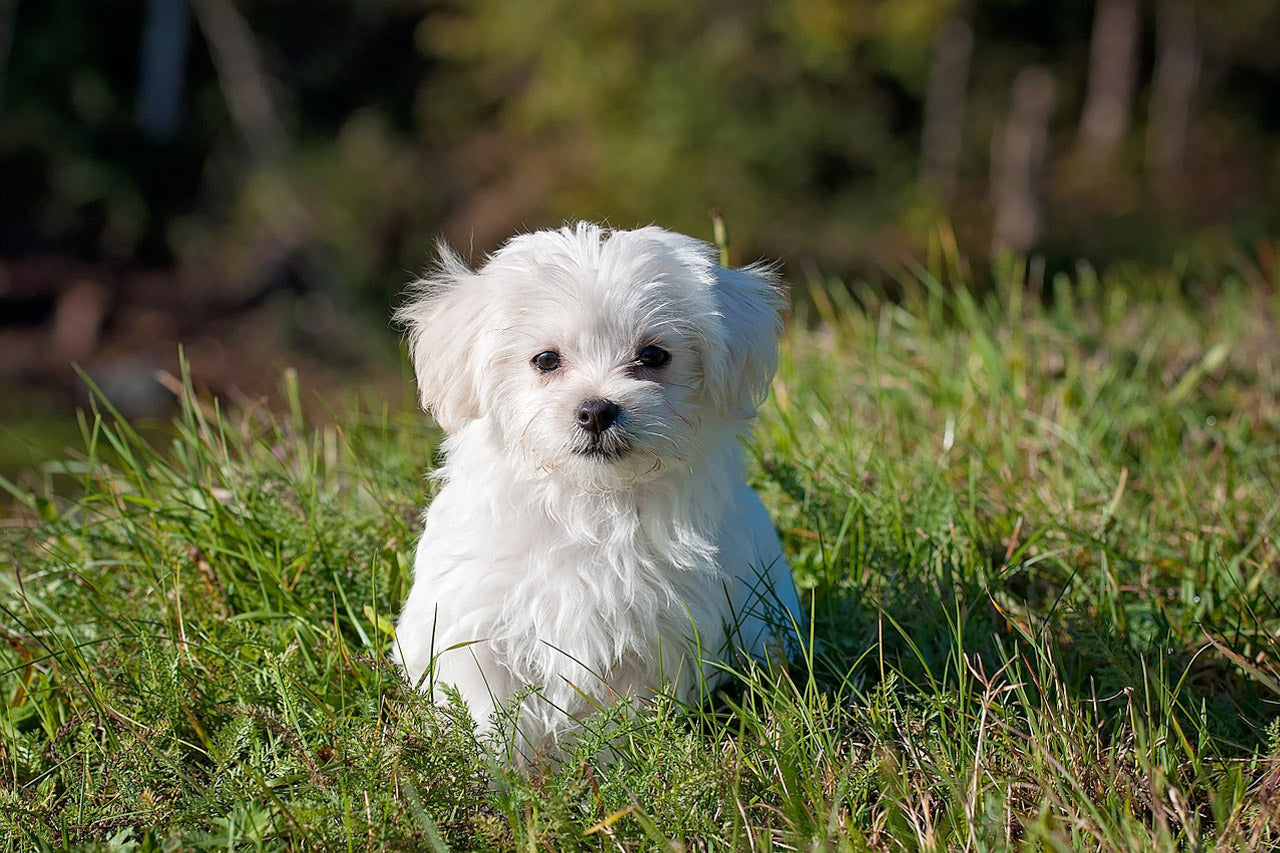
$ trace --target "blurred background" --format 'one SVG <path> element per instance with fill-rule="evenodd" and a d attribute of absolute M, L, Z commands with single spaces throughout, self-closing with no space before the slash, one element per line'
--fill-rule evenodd
<path fill-rule="evenodd" d="M 1280 245 L 1280 0 L 967 0 L 645 0 L 362 0 L 0 0 L 0 447 L 0 468 L 56 450 L 84 393 L 74 362 L 130 417 L 165 416 L 177 367 L 181 343 L 198 386 L 238 404 L 269 402 L 286 367 L 296 368 L 305 394 L 340 395 L 352 389 L 408 406 L 390 311 L 405 283 L 426 265 L 438 236 L 477 259 L 513 232 L 585 217 L 625 227 L 653 222 L 710 239 L 712 209 L 731 226 L 735 262 L 782 258 L 790 280 L 892 282 L 941 241 L 971 259 L 975 287 L 983 287 L 986 263 L 1004 252 L 1035 256 L 1048 275 L 1078 264 L 1188 270 L 1243 269 L 1262 286 L 1275 286 Z"/>

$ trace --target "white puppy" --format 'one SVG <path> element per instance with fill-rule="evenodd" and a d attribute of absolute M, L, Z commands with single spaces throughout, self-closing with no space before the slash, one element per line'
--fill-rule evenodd
<path fill-rule="evenodd" d="M 439 493 L 426 513 L 411 592 L 397 626 L 397 656 L 411 680 L 437 695 L 444 684 L 457 689 L 482 729 L 514 736 L 516 749 L 553 749 L 582 716 L 619 698 L 669 688 L 688 700 L 739 650 L 761 658 L 803 615 L 777 536 L 759 499 L 743 480 L 739 443 L 774 373 L 783 291 L 767 269 L 722 269 L 708 244 L 655 227 L 612 231 L 586 223 L 514 237 L 475 272 L 444 246 L 437 271 L 420 282 L 397 318 L 406 326 L 423 404 L 446 431 Z M 497 709 L 514 710 L 514 732 L 490 716 Z"/>

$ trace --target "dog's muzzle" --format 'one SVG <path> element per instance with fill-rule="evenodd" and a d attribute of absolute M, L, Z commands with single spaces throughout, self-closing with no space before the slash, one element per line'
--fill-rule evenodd
<path fill-rule="evenodd" d="M 582 402 L 575 413 L 575 419 L 581 431 L 580 435 L 584 440 L 574 450 L 581 455 L 602 459 L 614 459 L 622 456 L 630 449 L 628 442 L 617 425 L 622 411 L 617 404 L 604 398 L 591 398 Z"/>

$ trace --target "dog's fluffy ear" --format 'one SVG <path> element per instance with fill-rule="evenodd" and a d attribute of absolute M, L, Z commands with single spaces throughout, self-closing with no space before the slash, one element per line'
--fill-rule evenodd
<path fill-rule="evenodd" d="M 777 365 L 777 338 L 782 326 L 781 313 L 787 303 L 784 288 L 774 269 L 767 266 L 727 269 L 716 265 L 713 291 L 724 327 L 724 338 L 707 355 L 705 385 L 712 401 L 728 418 L 745 419 L 753 417 L 766 396 Z"/>
<path fill-rule="evenodd" d="M 710 402 L 726 417 L 732 419 L 751 419 L 767 395 L 768 387 L 777 366 L 777 338 L 782 326 L 781 313 L 787 304 L 786 292 L 774 267 L 764 264 L 735 269 L 719 266 L 717 249 L 704 241 L 651 226 L 629 233 L 658 241 L 701 280 L 709 285 L 716 322 L 703 330 L 707 344 L 704 356 L 704 390 Z"/>
<path fill-rule="evenodd" d="M 437 245 L 439 261 L 433 270 L 412 286 L 410 299 L 395 312 L 395 321 L 407 331 L 410 357 L 418 383 L 421 406 L 432 414 L 446 433 L 452 433 L 481 414 L 480 374 L 482 365 L 478 364 L 478 339 L 482 336 L 486 299 L 476 273 L 448 246 L 442 242 Z"/>

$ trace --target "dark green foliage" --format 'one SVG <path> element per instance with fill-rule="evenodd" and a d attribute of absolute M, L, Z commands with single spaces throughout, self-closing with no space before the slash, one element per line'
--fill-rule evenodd
<path fill-rule="evenodd" d="M 950 216 L 967 248 L 981 254 L 991 244 L 991 145 L 1009 115 L 1013 80 L 1032 63 L 1046 68 L 1057 83 L 1043 183 L 1045 229 L 1034 248 L 1064 268 L 1078 257 L 1158 264 L 1177 250 L 1218 261 L 1249 245 L 1274 279 L 1278 173 L 1274 135 L 1280 79 L 1270 37 L 1280 16 L 1276 0 L 1193 4 L 1199 68 L 1186 135 L 1186 154 L 1170 178 L 1148 161 L 1162 10 L 1173 2 L 1139 3 L 1138 55 L 1125 134 L 1101 163 L 1075 156 L 1090 68 L 1093 3 L 789 0 L 614 3 L 597 0 L 467 0 L 450 4 L 428 0 L 240 2 L 252 55 L 283 137 L 275 151 L 259 151 L 227 95 L 248 83 L 217 69 L 217 40 L 194 14 L 184 26 L 188 49 L 175 134 L 151 139 L 139 123 L 140 47 L 150 2 L 115 6 L 46 0 L 7 4 L 0 18 L 0 43 L 13 42 L 0 73 L 0 256 L 50 251 L 93 260 L 210 271 L 227 303 L 275 287 L 343 291 L 344 303 L 382 309 L 442 232 L 461 247 L 487 250 L 516 230 L 572 218 L 605 218 L 621 228 L 653 222 L 704 235 L 708 209 L 719 208 L 746 235 L 741 258 L 782 257 L 795 266 L 864 274 L 920 252 L 937 217 Z M 955 187 L 941 191 L 920 176 L 926 103 L 938 32 L 951 19 L 963 20 L 974 38 L 958 111 Z"/>

